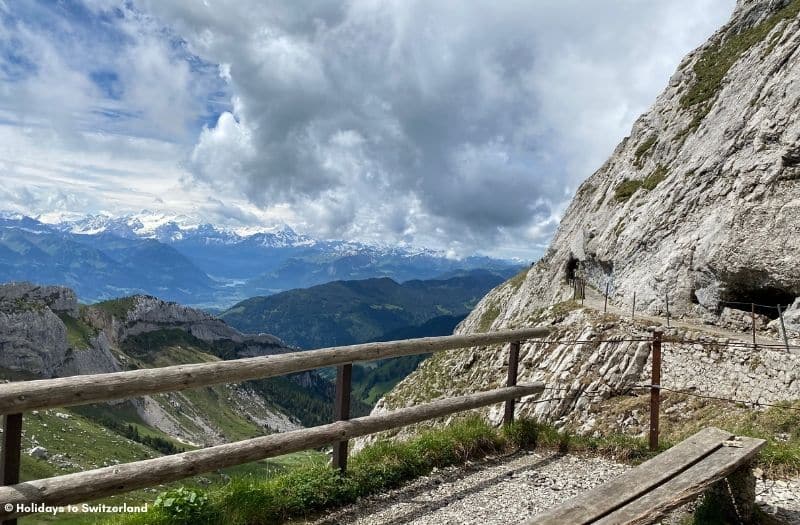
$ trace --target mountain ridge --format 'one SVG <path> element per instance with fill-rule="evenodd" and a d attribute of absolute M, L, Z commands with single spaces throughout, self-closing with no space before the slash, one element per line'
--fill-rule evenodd
<path fill-rule="evenodd" d="M 73 223 L 48 224 L 20 214 L 0 213 L 0 281 L 28 281 L 73 287 L 84 303 L 142 293 L 199 306 L 217 307 L 227 306 L 251 296 L 270 294 L 289 289 L 306 287 L 334 280 L 389 277 L 402 281 L 419 278 L 431 278 L 447 272 L 480 268 L 499 269 L 514 267 L 515 262 L 476 256 L 453 260 L 440 252 L 401 246 L 381 246 L 345 241 L 321 241 L 298 235 L 286 227 L 273 232 L 251 232 L 246 236 L 207 225 L 197 225 L 187 229 L 168 217 L 140 227 L 141 236 L 127 223 L 135 219 L 113 219 L 106 217 L 86 227 L 72 227 Z"/>
<path fill-rule="evenodd" d="M 485 292 L 503 281 L 510 272 L 491 272 L 484 269 L 460 273 L 447 279 L 411 280 L 399 283 L 387 277 L 358 280 L 335 281 L 302 289 L 296 289 L 265 297 L 252 297 L 235 305 L 220 314 L 221 318 L 240 330 L 251 332 L 265 331 L 276 334 L 290 344 L 304 348 L 314 348 L 355 344 L 382 339 L 385 335 L 419 326 L 437 317 L 466 315 Z"/>

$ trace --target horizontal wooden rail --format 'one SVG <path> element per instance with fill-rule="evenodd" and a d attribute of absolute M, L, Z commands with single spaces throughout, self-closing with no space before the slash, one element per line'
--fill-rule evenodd
<path fill-rule="evenodd" d="M 472 346 L 505 343 L 546 336 L 550 332 L 546 327 L 475 334 L 425 338 L 363 344 L 225 361 L 182 365 L 122 372 L 9 383 L 0 385 L 0 414 L 13 414 L 34 410 L 109 401 L 220 384 L 236 383 L 349 363 L 463 348 Z"/>
<path fill-rule="evenodd" d="M 203 473 L 263 459 L 322 446 L 333 442 L 346 440 L 419 422 L 542 392 L 545 386 L 538 382 L 459 397 L 439 400 L 413 407 L 310 428 L 283 433 L 152 459 L 0 487 L 0 520 L 11 518 L 22 514 L 3 510 L 9 505 L 16 510 L 18 504 L 43 504 L 53 506 L 62 506 L 105 497 L 159 484 L 175 481 Z"/>

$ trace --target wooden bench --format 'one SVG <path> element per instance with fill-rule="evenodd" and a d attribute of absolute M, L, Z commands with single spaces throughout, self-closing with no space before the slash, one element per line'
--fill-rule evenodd
<path fill-rule="evenodd" d="M 669 511 L 693 499 L 713 487 L 713 497 L 720 497 L 721 510 L 735 523 L 746 523 L 752 520 L 754 511 L 755 481 L 750 468 L 752 459 L 765 444 L 764 440 L 737 436 L 710 426 L 621 476 L 576 497 L 527 521 L 525 525 L 642 524 L 651 523 Z"/>

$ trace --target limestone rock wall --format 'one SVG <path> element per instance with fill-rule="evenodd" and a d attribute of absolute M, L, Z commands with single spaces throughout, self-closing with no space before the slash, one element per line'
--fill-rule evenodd
<path fill-rule="evenodd" d="M 755 0 L 739 2 L 730 22 L 684 60 L 650 110 L 640 117 L 606 163 L 580 186 L 544 258 L 530 271 L 515 303 L 525 301 L 541 308 L 568 297 L 567 276 L 576 271 L 600 291 L 610 282 L 612 303 L 629 305 L 635 291 L 639 308 L 650 313 L 664 313 L 666 293 L 670 295 L 672 314 L 702 315 L 707 312 L 718 313 L 725 299 L 790 304 L 800 293 L 800 171 L 800 25 L 798 1 Z M 709 61 L 723 61 L 732 57 L 733 63 L 722 79 L 711 78 Z M 701 84 L 712 95 L 705 100 L 697 94 Z"/>
<path fill-rule="evenodd" d="M 634 387 L 651 384 L 651 346 L 649 341 L 654 330 L 663 330 L 665 340 L 677 340 L 685 342 L 664 342 L 662 346 L 662 385 L 666 388 L 757 403 L 771 403 L 800 397 L 800 355 L 783 350 L 760 348 L 756 350 L 740 346 L 726 346 L 733 340 L 708 336 L 699 331 L 683 329 L 671 329 L 578 308 L 565 313 L 553 308 L 541 314 L 540 323 L 552 327 L 549 343 L 527 342 L 520 347 L 519 382 L 543 381 L 548 388 L 542 395 L 521 399 L 518 413 L 560 425 L 568 425 L 588 432 L 599 402 L 610 398 L 643 391 Z M 435 398 L 455 396 L 504 386 L 508 359 L 508 346 L 490 346 L 445 352 L 430 358 L 378 403 L 376 413 L 425 402 Z M 499 424 L 502 419 L 502 405 L 485 410 L 492 422 Z M 587 341 L 581 345 L 572 341 Z"/>
<path fill-rule="evenodd" d="M 60 319 L 48 308 L 12 312 L 0 311 L 0 368 L 15 372 L 43 377 L 53 377 L 66 359 L 69 351 L 66 336 L 66 330 Z"/>

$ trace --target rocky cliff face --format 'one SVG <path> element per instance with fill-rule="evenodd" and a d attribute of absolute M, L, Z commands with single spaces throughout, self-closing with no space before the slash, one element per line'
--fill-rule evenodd
<path fill-rule="evenodd" d="M 228 341 L 240 344 L 244 347 L 240 350 L 241 357 L 275 354 L 289 350 L 278 337 L 267 334 L 243 334 L 220 319 L 200 310 L 169 302 L 150 296 L 139 295 L 105 303 L 100 303 L 101 307 L 84 312 L 85 316 L 95 328 L 105 331 L 116 343 L 122 342 L 129 337 L 165 329 L 175 328 L 183 330 L 199 340 L 209 343 Z M 114 303 L 113 307 L 103 309 L 102 304 Z"/>
<path fill-rule="evenodd" d="M 43 287 L 27 283 L 0 284 L 0 377 L 16 380 L 114 372 L 126 369 L 219 359 L 219 356 L 203 352 L 219 345 L 225 358 L 249 357 L 290 351 L 279 339 L 269 335 L 244 335 L 220 320 L 204 312 L 147 296 L 135 296 L 90 306 L 79 306 L 74 291 L 61 287 Z M 299 427 L 297 420 L 278 409 L 250 384 L 211 387 L 194 394 L 175 393 L 137 399 L 133 403 L 143 421 L 172 436 L 193 444 L 216 444 L 231 438 L 219 424 L 231 419 L 240 418 L 255 429 L 282 431 Z M 156 333 L 168 338 L 169 330 L 181 330 L 192 338 L 176 341 L 174 351 L 169 343 L 154 350 L 149 347 L 156 342 L 136 341 L 136 337 Z M 308 373 L 297 377 L 296 381 L 318 389 L 330 388 L 329 384 L 316 375 Z M 192 340 L 210 344 L 207 348 L 193 348 Z M 217 406 L 207 406 L 205 394 L 216 400 Z M 221 417 L 206 413 L 209 409 L 219 412 Z"/>
<path fill-rule="evenodd" d="M 527 343 L 522 350 L 520 381 L 544 380 L 553 402 L 522 401 L 520 412 L 591 431 L 598 403 L 631 391 L 636 384 L 649 382 L 649 344 L 635 341 L 606 341 L 647 338 L 663 324 L 652 318 L 634 322 L 619 314 L 630 311 L 635 291 L 637 313 L 664 317 L 667 294 L 672 315 L 685 318 L 685 326 L 666 331 L 671 338 L 706 341 L 704 345 L 670 343 L 664 358 L 664 385 L 673 388 L 694 388 L 707 393 L 757 402 L 800 397 L 795 355 L 783 351 L 734 349 L 717 346 L 730 340 L 723 328 L 742 329 L 741 303 L 790 306 L 785 316 L 790 341 L 800 342 L 800 162 L 800 1 L 740 0 L 729 23 L 684 59 L 653 107 L 635 122 L 630 136 L 624 139 L 607 162 L 580 186 L 545 256 L 529 269 L 490 292 L 456 331 L 462 333 L 546 324 L 552 327 L 554 339 L 592 341 L 584 345 Z M 507 349 L 491 347 L 441 353 L 430 359 L 377 404 L 377 411 L 501 385 L 505 379 Z M 595 298 L 608 287 L 613 314 L 605 315 L 571 302 L 571 278 L 584 278 Z M 758 320 L 762 335 L 776 337 L 777 309 L 765 308 Z M 502 415 L 493 408 L 489 415 L 497 422 Z"/>
<path fill-rule="evenodd" d="M 69 348 L 67 343 L 66 328 L 55 312 L 76 312 L 78 307 L 75 295 L 71 290 L 58 287 L 42 287 L 24 283 L 12 283 L 0 286 L 0 368 L 13 373 L 43 377 L 52 377 L 68 358 Z"/>
<path fill-rule="evenodd" d="M 630 136 L 623 140 L 606 163 L 580 186 L 545 257 L 529 273 L 516 301 L 543 307 L 568 297 L 567 279 L 577 274 L 602 291 L 608 282 L 613 303 L 630 304 L 636 291 L 637 308 L 653 313 L 664 312 L 667 293 L 673 314 L 709 315 L 718 313 L 724 301 L 791 304 L 800 294 L 800 272 L 796 271 L 800 250 L 800 45 L 800 3 L 770 0 L 740 1 L 729 23 L 683 60 L 652 108 L 635 122 Z"/>

